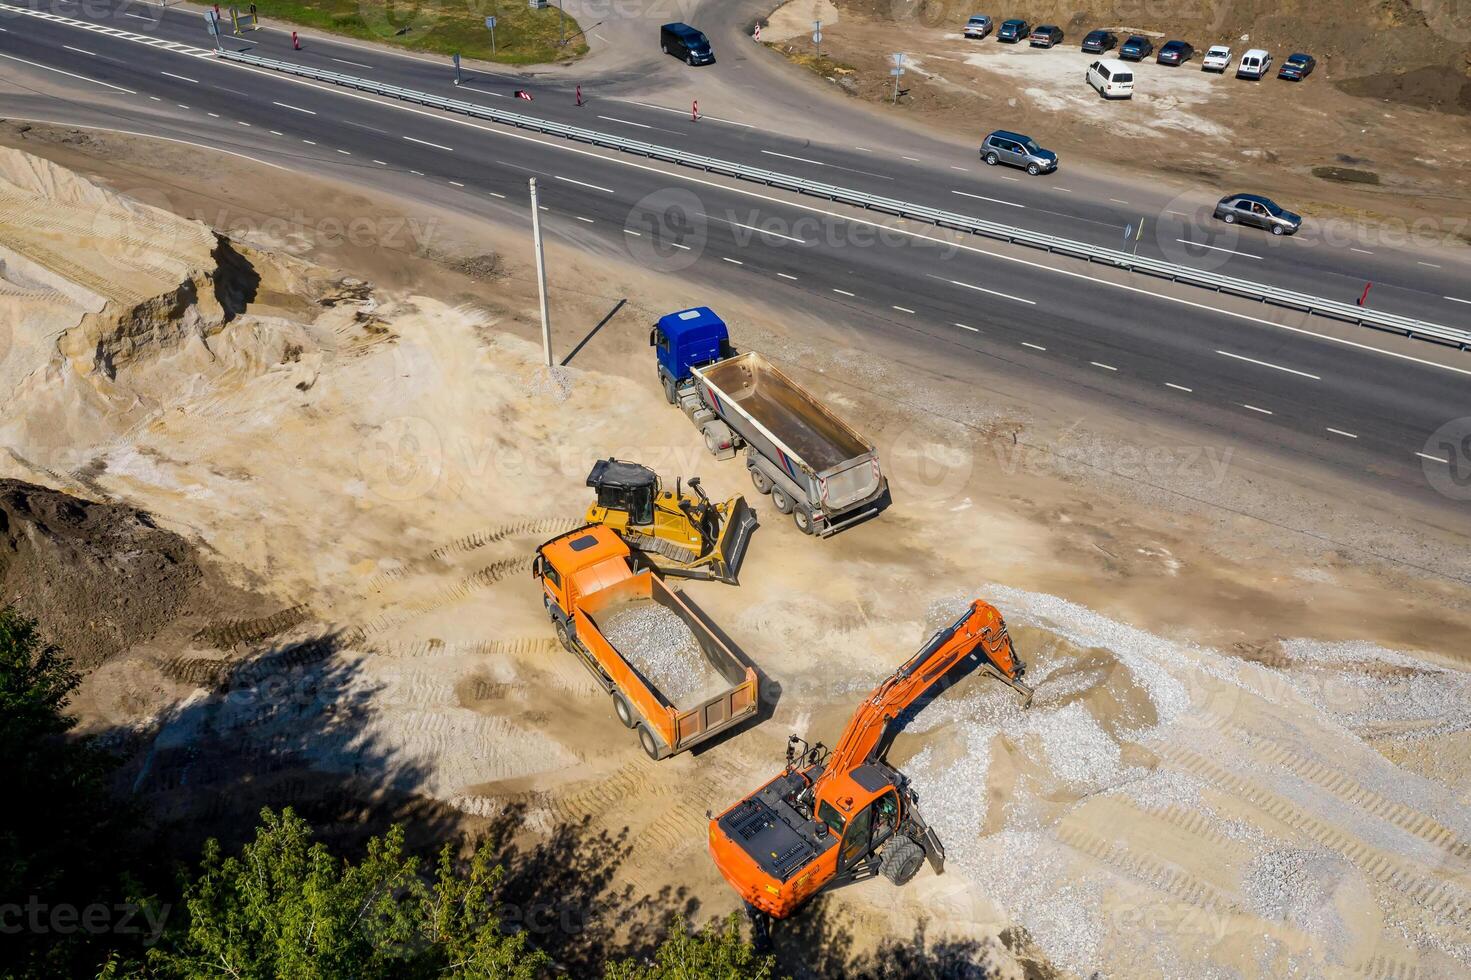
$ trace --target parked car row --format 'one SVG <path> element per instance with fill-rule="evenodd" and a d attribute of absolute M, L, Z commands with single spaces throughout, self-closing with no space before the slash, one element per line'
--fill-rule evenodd
<path fill-rule="evenodd" d="M 1168 40 L 1156 51 L 1154 42 L 1145 35 L 1130 35 L 1120 44 L 1119 36 L 1108 30 L 1100 29 L 1088 32 L 1080 46 L 1085 53 L 1102 54 L 1117 49 L 1117 59 L 1123 61 L 1141 61 L 1153 54 L 1158 64 L 1177 67 L 1191 61 L 1195 55 L 1194 46 L 1183 40 Z M 1017 18 L 1002 22 L 996 34 L 999 43 L 1017 43 L 1027 39 L 1031 47 L 1050 48 L 1062 43 L 1064 32 L 1055 25 L 1031 26 L 1026 20 Z M 1273 58 L 1265 49 L 1250 49 L 1242 55 L 1236 71 L 1237 77 L 1258 80 L 1270 72 Z M 1314 57 L 1305 53 L 1294 53 L 1283 62 L 1277 73 L 1279 79 L 1302 81 L 1317 65 Z M 1225 73 L 1233 61 L 1233 51 L 1226 45 L 1214 45 L 1207 50 L 1201 65 L 1203 71 Z M 989 36 L 995 25 L 989 15 L 977 14 L 968 18 L 963 34 L 966 38 L 979 40 Z M 1090 66 L 1089 83 L 1098 87 L 1093 76 L 1094 69 L 1108 62 L 1099 61 Z"/>

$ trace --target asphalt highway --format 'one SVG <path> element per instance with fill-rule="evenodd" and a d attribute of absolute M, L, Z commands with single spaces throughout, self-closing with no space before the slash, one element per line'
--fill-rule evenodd
<path fill-rule="evenodd" d="M 1428 230 L 1365 230 L 1310 221 L 1298 236 L 1276 239 L 1261 230 L 1227 226 L 1211 218 L 1211 207 L 1222 193 L 1250 188 L 1203 189 L 1184 195 L 1161 195 L 1089 179 L 1065 160 L 1057 173 L 1033 178 L 1014 168 L 985 166 L 976 151 L 911 137 L 876 145 L 821 143 L 788 138 L 722 113 L 707 100 L 696 123 L 688 105 L 670 105 L 657 82 L 671 71 L 700 73 L 659 55 L 652 32 L 647 43 L 654 68 L 643 78 L 624 71 L 607 81 L 472 67 L 458 87 L 447 59 L 403 54 L 310 33 L 295 51 L 288 30 L 268 29 L 222 38 L 231 48 L 572 124 L 956 212 L 1098 245 L 1132 248 L 1145 255 L 1343 301 L 1354 301 L 1371 282 L 1370 303 L 1377 308 L 1454 326 L 1471 325 L 1471 264 L 1455 250 L 1413 247 L 1436 241 Z M 77 21 L 205 51 L 213 46 L 198 10 L 160 7 L 131 0 L 63 0 L 44 9 L 50 20 L 22 16 L 8 0 L 0 5 L 0 25 L 53 45 L 76 41 Z M 180 50 L 139 44 L 138 56 L 161 71 L 184 55 Z M 986 122 L 984 130 L 1017 125 L 1000 119 Z M 248 96 L 252 82 L 237 78 L 238 91 Z M 531 93 L 533 102 L 513 98 L 517 89 Z M 579 84 L 585 104 L 576 105 Z"/>
<path fill-rule="evenodd" d="M 1272 310 L 1062 259 L 893 221 L 812 200 L 315 84 L 243 69 L 166 44 L 153 44 L 37 18 L 0 20 L 0 87 L 7 113 L 152 134 L 247 155 L 287 169 L 343 177 L 501 221 L 525 221 L 528 176 L 540 177 L 550 232 L 585 248 L 618 252 L 688 282 L 693 303 L 703 281 L 761 296 L 772 305 L 821 310 L 850 328 L 855 348 L 881 336 L 939 352 L 961 371 L 967 363 L 1003 368 L 1071 393 L 1124 401 L 1130 410 L 1207 427 L 1435 502 L 1426 467 L 1449 466 L 1428 438 L 1452 419 L 1471 416 L 1471 355 Z"/>

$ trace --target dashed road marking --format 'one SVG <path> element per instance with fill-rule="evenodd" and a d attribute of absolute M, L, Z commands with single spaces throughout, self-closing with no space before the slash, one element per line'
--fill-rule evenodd
<path fill-rule="evenodd" d="M 1240 403 L 1242 407 L 1268 416 L 1276 414 L 1273 411 L 1265 409 L 1246 403 Z"/>
<path fill-rule="evenodd" d="M 1455 302 L 1466 304 L 1471 304 L 1471 300 L 1450 296 L 1443 296 L 1444 299 Z"/>
<path fill-rule="evenodd" d="M 446 151 L 453 152 L 453 148 L 408 136 L 402 136 L 404 140 Z"/>
<path fill-rule="evenodd" d="M 162 75 L 195 84 L 199 84 L 198 80 L 166 71 L 162 71 L 158 72 Z"/>
<path fill-rule="evenodd" d="M 1279 365 L 1249 357 L 1218 349 L 1214 352 L 1220 355 L 1287 373 L 1318 381 L 1321 377 L 1307 372 Z"/>
<path fill-rule="evenodd" d="M 1186 245 L 1251 258 L 1255 260 L 1262 260 L 1261 256 L 1253 255 L 1249 253 L 1241 252 L 1231 249 L 1209 245 L 1184 239 L 1178 238 L 1175 241 Z"/>
<path fill-rule="evenodd" d="M 340 63 L 371 70 L 373 66 L 348 60 L 332 57 L 329 59 L 339 63 Z"/>
<path fill-rule="evenodd" d="M 93 57 L 98 57 L 95 53 L 88 50 L 75 47 L 68 45 L 61 45 L 65 49 Z"/>
<path fill-rule="evenodd" d="M 578 220 L 590 224 L 595 223 L 593 219 L 581 216 L 573 216 Z"/>
<path fill-rule="evenodd" d="M 1100 362 L 1094 361 L 1090 361 L 1090 365 L 1106 370 L 1115 372 L 1119 369 L 1117 367 Z"/>
<path fill-rule="evenodd" d="M 778 277 L 794 281 L 798 280 L 798 277 L 791 275 L 783 273 L 776 273 Z"/>
<path fill-rule="evenodd" d="M 451 180 L 447 182 L 454 186 L 463 188 L 465 185 L 460 182 Z"/>
<path fill-rule="evenodd" d="M 929 278 L 935 279 L 949 284 L 1030 305 L 1036 305 L 1036 301 L 1029 299 L 981 287 L 955 280 L 929 274 Z"/>
<path fill-rule="evenodd" d="M 906 308 L 901 306 L 893 305 L 892 309 L 902 312 L 910 314 L 914 314 L 916 312 L 912 309 Z"/>
<path fill-rule="evenodd" d="M 833 288 L 832 291 L 839 294 L 850 297 L 853 297 L 855 294 L 851 292 L 836 288 Z"/>
<path fill-rule="evenodd" d="M 1446 458 L 1436 456 L 1422 452 L 1417 451 L 1415 455 L 1424 459 L 1445 464 L 1449 464 L 1449 460 Z"/>
<path fill-rule="evenodd" d="M 6 54 L 0 53 L 0 58 L 6 59 L 57 73 L 128 94 L 137 95 L 136 91 L 69 72 L 36 62 Z"/>
<path fill-rule="evenodd" d="M 1188 387 L 1171 382 L 1166 382 L 1164 386 L 1188 393 L 1193 393 L 1193 388 Z"/>
<path fill-rule="evenodd" d="M 1023 346 L 1041 351 L 1045 351 L 1048 349 L 1044 346 L 1025 341 L 1020 343 Z"/>
<path fill-rule="evenodd" d="M 1422 261 L 1417 261 L 1417 264 L 1428 267 L 1438 269 L 1442 268 L 1438 264 Z"/>
<path fill-rule="evenodd" d="M 641 128 L 650 129 L 655 128 L 650 125 L 609 116 L 603 115 L 598 115 L 597 118 L 622 124 Z"/>
<path fill-rule="evenodd" d="M 973 332 L 980 332 L 979 329 L 962 323 L 956 322 L 954 325 L 962 329 Z"/>
<path fill-rule="evenodd" d="M 983 200 L 994 203 L 1020 208 L 1025 208 L 1026 206 L 1020 203 L 1003 200 L 963 191 L 952 190 L 952 194 Z"/>
<path fill-rule="evenodd" d="M 1334 434 L 1353 439 L 1357 439 L 1360 437 L 1353 433 L 1331 427 L 1326 427 L 1326 431 Z"/>
<path fill-rule="evenodd" d="M 560 175 L 553 175 L 557 180 L 592 189 L 611 194 L 616 193 L 612 189 L 562 176 Z"/>
<path fill-rule="evenodd" d="M 722 257 L 722 260 L 729 263 L 739 265 L 743 265 L 744 263 L 738 260 L 732 258 L 726 257 Z"/>
<path fill-rule="evenodd" d="M 295 111 L 305 114 L 316 115 L 315 111 L 277 101 L 273 101 L 273 105 Z"/>

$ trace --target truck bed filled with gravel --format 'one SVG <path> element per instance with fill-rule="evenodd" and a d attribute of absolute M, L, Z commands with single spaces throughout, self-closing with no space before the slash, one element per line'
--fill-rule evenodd
<path fill-rule="evenodd" d="M 730 685 L 709 662 L 701 650 L 694 634 L 677 613 L 655 601 L 643 600 L 620 605 L 600 620 L 599 627 L 607 640 L 654 687 L 675 706 L 686 707 L 716 696 Z"/>

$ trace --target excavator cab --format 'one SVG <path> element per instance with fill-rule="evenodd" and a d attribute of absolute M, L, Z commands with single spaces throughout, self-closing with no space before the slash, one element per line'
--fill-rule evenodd
<path fill-rule="evenodd" d="M 677 479 L 674 491 L 665 490 L 657 474 L 646 465 L 610 458 L 596 461 L 586 481 L 596 491 L 596 500 L 585 515 L 587 523 L 604 524 L 617 533 L 649 565 L 665 575 L 715 580 L 735 584 L 751 536 L 758 522 L 741 495 L 721 503 L 712 502 L 697 477 L 688 481 L 688 493 Z"/>

